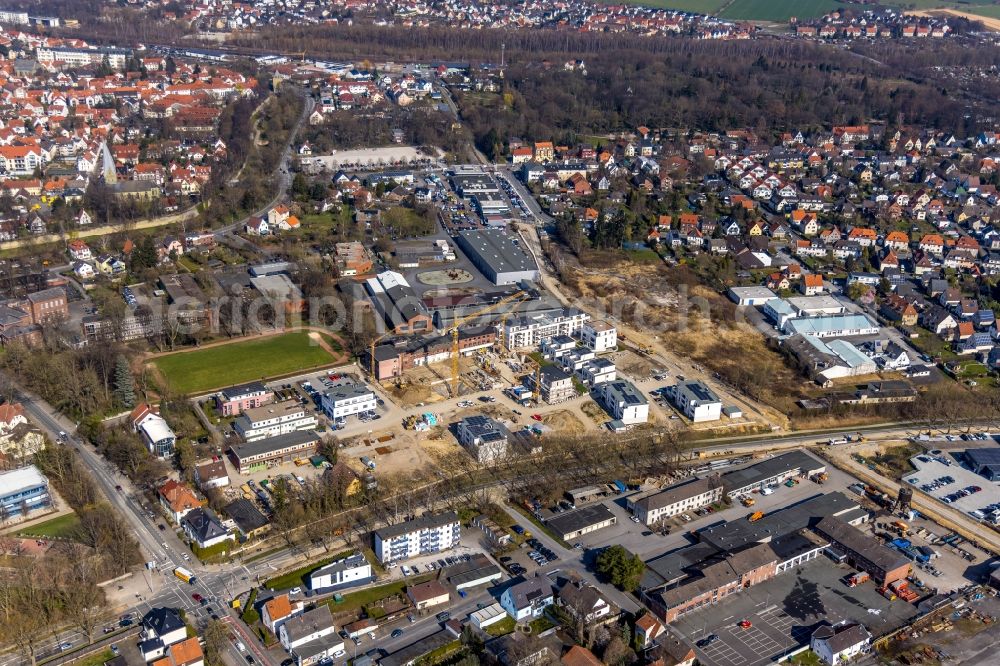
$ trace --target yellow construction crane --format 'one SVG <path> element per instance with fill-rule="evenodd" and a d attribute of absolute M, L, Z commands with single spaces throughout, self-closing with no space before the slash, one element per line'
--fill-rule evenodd
<path fill-rule="evenodd" d="M 451 349 L 451 391 L 453 396 L 458 396 L 459 360 L 459 328 L 471 320 L 488 313 L 504 305 L 523 299 L 529 295 L 527 291 L 519 290 L 473 313 L 454 321 L 450 329 L 452 342 Z"/>

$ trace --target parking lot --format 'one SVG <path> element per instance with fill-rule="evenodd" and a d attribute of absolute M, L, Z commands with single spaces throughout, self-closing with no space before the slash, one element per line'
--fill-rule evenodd
<path fill-rule="evenodd" d="M 808 643 L 812 633 L 825 620 L 835 623 L 845 619 L 862 622 L 875 636 L 906 624 L 916 613 L 916 607 L 900 600 L 890 602 L 878 593 L 873 583 L 866 583 L 851 589 L 841 580 L 851 569 L 822 557 L 771 580 L 725 598 L 724 605 L 707 607 L 681 617 L 672 626 L 694 644 L 713 634 L 719 637 L 709 645 L 696 646 L 696 652 L 701 663 L 722 666 L 753 666 L 770 662 L 793 649 Z M 751 626 L 742 629 L 738 623 L 748 620 Z"/>
<path fill-rule="evenodd" d="M 965 468 L 958 457 L 960 453 L 956 451 L 939 451 L 937 455 L 927 453 L 912 457 L 910 461 L 918 471 L 903 477 L 903 481 L 912 485 L 915 491 L 922 492 L 974 518 L 981 520 L 1000 507 L 1000 486 Z"/>
<path fill-rule="evenodd" d="M 651 487 L 642 490 L 601 500 L 618 519 L 615 525 L 581 536 L 578 540 L 585 548 L 598 548 L 618 544 L 646 559 L 691 543 L 686 534 L 723 521 L 742 519 L 753 511 L 761 511 L 766 514 L 788 505 L 800 502 L 815 495 L 839 491 L 844 493 L 848 498 L 860 501 L 860 496 L 846 488 L 857 480 L 837 469 L 827 466 L 828 480 L 821 485 L 809 480 L 802 480 L 792 487 L 778 486 L 771 495 L 752 494 L 755 503 L 751 510 L 735 501 L 731 506 L 699 516 L 694 511 L 687 513 L 692 520 L 688 521 L 679 516 L 664 521 L 654 529 L 631 521 L 631 515 L 626 508 L 627 497 L 646 495 L 655 488 Z M 670 529 L 669 535 L 660 534 L 660 526 Z M 721 471 L 728 471 L 742 466 L 725 467 Z M 761 461 L 752 459 L 749 464 Z"/>

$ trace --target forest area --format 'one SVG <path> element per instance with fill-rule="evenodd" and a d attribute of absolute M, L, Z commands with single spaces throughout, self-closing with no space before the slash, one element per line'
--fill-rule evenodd
<path fill-rule="evenodd" d="M 232 43 L 239 47 L 304 51 L 316 57 L 389 58 L 433 63 L 448 60 L 497 63 L 504 43 L 508 65 L 504 75 L 514 102 L 462 110 L 479 137 L 492 125 L 499 133 L 534 138 L 559 136 L 568 132 L 605 132 L 642 125 L 712 130 L 740 127 L 763 129 L 806 128 L 873 119 L 926 124 L 961 133 L 973 130 L 978 120 L 975 114 L 966 119 L 966 111 L 996 96 L 1000 89 L 988 79 L 953 76 L 948 67 L 974 71 L 992 66 L 1000 52 L 998 47 L 977 44 L 975 49 L 957 39 L 913 46 L 900 41 L 853 46 L 851 51 L 799 40 L 763 39 L 721 42 L 551 31 L 469 31 L 435 28 L 404 30 L 368 25 L 347 26 L 285 26 L 239 36 Z M 562 63 L 572 59 L 583 59 L 587 73 L 563 70 Z"/>
<path fill-rule="evenodd" d="M 316 125 L 309 125 L 303 132 L 302 138 L 310 144 L 314 154 L 328 154 L 335 150 L 342 150 L 362 147 L 388 145 L 393 142 L 392 130 L 398 128 L 404 131 L 403 144 L 438 147 L 447 152 L 458 153 L 465 148 L 466 133 L 453 131 L 451 117 L 425 105 L 406 107 L 391 106 L 376 113 L 364 113 L 353 111 L 338 111 L 327 115 L 323 123 Z"/>

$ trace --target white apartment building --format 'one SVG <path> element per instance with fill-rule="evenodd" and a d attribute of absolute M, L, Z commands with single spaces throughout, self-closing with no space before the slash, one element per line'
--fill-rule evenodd
<path fill-rule="evenodd" d="M 317 570 L 310 574 L 309 587 L 314 591 L 349 587 L 367 582 L 373 578 L 371 565 L 362 553 L 355 553 L 347 557 L 333 562 Z"/>
<path fill-rule="evenodd" d="M 597 353 L 601 353 L 617 349 L 617 328 L 605 321 L 599 320 L 585 322 L 580 329 L 580 340 L 587 347 Z"/>
<path fill-rule="evenodd" d="M 586 385 L 592 387 L 611 382 L 614 382 L 617 378 L 617 372 L 615 364 L 606 358 L 600 358 L 587 361 L 580 365 L 575 371 L 576 376 Z"/>
<path fill-rule="evenodd" d="M 630 382 L 623 379 L 601 384 L 598 390 L 598 396 L 605 410 L 615 419 L 626 425 L 645 423 L 648 419 L 648 402 L 640 390 Z"/>
<path fill-rule="evenodd" d="M 288 400 L 245 410 L 233 423 L 233 428 L 247 443 L 286 434 L 297 431 L 314 429 L 318 423 L 316 417 L 311 414 L 296 400 Z"/>
<path fill-rule="evenodd" d="M 723 484 L 718 476 L 699 479 L 692 479 L 675 484 L 655 493 L 629 503 L 629 510 L 644 524 L 651 525 L 663 519 L 682 514 L 719 501 L 723 498 Z"/>
<path fill-rule="evenodd" d="M 437 553 L 451 548 L 457 545 L 460 539 L 460 523 L 456 512 L 425 515 L 412 520 L 375 530 L 375 553 L 380 562 L 385 563 L 403 560 L 425 554 Z"/>
<path fill-rule="evenodd" d="M 342 419 L 349 416 L 366 412 L 375 411 L 377 404 L 377 400 L 373 391 L 364 384 L 350 382 L 337 385 L 322 394 L 321 399 L 321 407 L 326 415 L 332 419 Z"/>
<path fill-rule="evenodd" d="M 577 334 L 585 322 L 589 320 L 589 315 L 576 309 L 566 308 L 555 314 L 531 314 L 511 319 L 504 327 L 504 342 L 509 350 L 538 347 L 544 341 L 558 335 L 572 336 Z"/>
<path fill-rule="evenodd" d="M 96 66 L 101 64 L 107 59 L 109 66 L 118 70 L 123 69 L 131 55 L 130 51 L 123 49 L 106 48 L 92 49 L 81 49 L 65 47 L 38 47 L 35 58 L 41 63 L 50 64 L 57 61 L 62 62 L 68 67 L 75 67 Z"/>
<path fill-rule="evenodd" d="M 701 422 L 719 420 L 721 416 L 722 403 L 719 397 L 706 385 L 700 381 L 684 381 L 667 388 L 667 396 L 682 413 L 694 422 Z"/>
<path fill-rule="evenodd" d="M 491 418 L 483 415 L 474 415 L 463 419 L 458 423 L 457 432 L 459 441 L 480 464 L 487 464 L 504 457 L 508 450 L 508 438 L 506 428 L 498 422 Z"/>

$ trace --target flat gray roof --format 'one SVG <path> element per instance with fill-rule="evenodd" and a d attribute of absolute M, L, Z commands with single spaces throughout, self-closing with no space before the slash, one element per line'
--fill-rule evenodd
<path fill-rule="evenodd" d="M 231 447 L 231 451 L 241 460 L 252 456 L 261 455 L 287 448 L 320 441 L 320 436 L 313 431 L 301 430 L 255 441 L 237 445 Z"/>
<path fill-rule="evenodd" d="M 463 251 L 470 255 L 472 259 L 478 257 L 481 262 L 489 266 L 497 273 L 532 271 L 538 270 L 535 262 L 525 250 L 513 242 L 513 237 L 501 229 L 465 230 L 459 233 L 458 241 Z"/>
<path fill-rule="evenodd" d="M 375 531 L 375 534 L 384 541 L 394 538 L 398 536 L 421 530 L 438 528 L 449 524 L 458 522 L 458 517 L 456 513 L 452 511 L 438 514 L 426 514 L 411 520 L 381 528 Z"/>
<path fill-rule="evenodd" d="M 801 502 L 766 515 L 757 521 L 751 522 L 744 518 L 729 521 L 717 526 L 705 528 L 696 534 L 699 540 L 723 551 L 732 551 L 767 540 L 773 540 L 807 527 L 813 527 L 822 519 L 829 516 L 841 516 L 849 520 L 856 515 L 850 512 L 859 507 L 858 503 L 838 491 L 814 496 Z"/>
<path fill-rule="evenodd" d="M 794 450 L 757 463 L 745 468 L 728 472 L 722 477 L 724 487 L 727 492 L 761 482 L 777 475 L 798 469 L 803 471 L 825 467 L 825 464 L 802 451 Z"/>
<path fill-rule="evenodd" d="M 547 524 L 560 535 L 577 531 L 596 524 L 605 522 L 616 517 L 602 502 L 568 512 L 557 514 L 547 520 Z"/>

